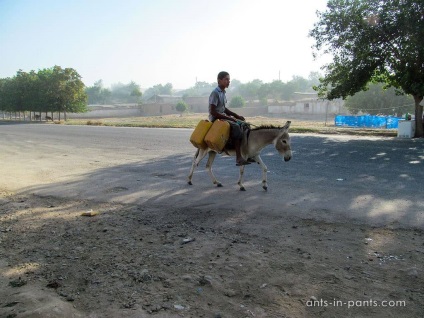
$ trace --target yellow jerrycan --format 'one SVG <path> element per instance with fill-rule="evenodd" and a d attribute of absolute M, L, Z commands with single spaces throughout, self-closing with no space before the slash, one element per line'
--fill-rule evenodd
<path fill-rule="evenodd" d="M 218 119 L 214 121 L 212 126 L 207 133 L 204 139 L 208 147 L 213 150 L 221 153 L 223 149 L 229 138 L 230 134 L 230 125 L 227 121 Z"/>
<path fill-rule="evenodd" d="M 205 137 L 207 133 L 213 124 L 213 123 L 207 120 L 201 120 L 197 125 L 192 134 L 191 133 L 190 141 L 193 145 L 195 147 L 201 149 L 205 149 L 208 147 L 204 140 Z"/>

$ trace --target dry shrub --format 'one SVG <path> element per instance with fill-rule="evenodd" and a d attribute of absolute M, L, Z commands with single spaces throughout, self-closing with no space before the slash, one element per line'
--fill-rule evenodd
<path fill-rule="evenodd" d="M 90 120 L 88 122 L 87 120 L 87 125 L 101 126 L 104 124 L 100 121 L 96 121 Z"/>

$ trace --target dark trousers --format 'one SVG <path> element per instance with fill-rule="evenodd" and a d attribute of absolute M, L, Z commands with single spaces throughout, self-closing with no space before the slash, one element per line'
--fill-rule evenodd
<path fill-rule="evenodd" d="M 232 121 L 227 121 L 230 125 L 230 135 L 231 139 L 236 140 L 241 140 L 243 135 L 243 133 L 241 127 L 236 123 Z"/>

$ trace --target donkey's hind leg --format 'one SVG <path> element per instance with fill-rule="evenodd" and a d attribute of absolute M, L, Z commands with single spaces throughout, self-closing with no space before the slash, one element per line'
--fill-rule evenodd
<path fill-rule="evenodd" d="M 205 157 L 208 152 L 207 151 L 202 149 L 198 149 L 195 154 L 193 158 L 192 164 L 188 177 L 188 184 L 191 185 L 192 185 L 192 179 L 195 168 L 199 165 L 200 161 Z"/>
<path fill-rule="evenodd" d="M 217 187 L 222 187 L 222 185 L 216 178 L 213 173 L 212 169 L 212 165 L 214 160 L 216 156 L 216 152 L 210 150 L 208 160 L 206 166 L 206 167 L 211 178 L 213 183 L 217 185 Z"/>

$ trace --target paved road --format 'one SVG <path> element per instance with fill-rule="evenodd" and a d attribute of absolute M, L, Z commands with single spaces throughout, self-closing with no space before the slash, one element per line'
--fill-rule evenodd
<path fill-rule="evenodd" d="M 335 222 L 356 222 L 397 227 L 403 226 L 424 228 L 424 202 L 423 197 L 424 163 L 424 140 L 292 134 L 293 158 L 289 163 L 284 163 L 271 146 L 264 149 L 263 158 L 269 169 L 268 180 L 269 189 L 266 193 L 261 187 L 259 166 L 251 165 L 246 168 L 245 180 L 246 192 L 239 191 L 236 184 L 238 169 L 234 164 L 234 158 L 218 157 L 213 169 L 224 187 L 218 189 L 212 185 L 202 162 L 193 179 L 194 186 L 188 186 L 186 180 L 194 149 L 188 141 L 191 131 L 187 129 L 164 129 L 69 126 L 46 124 L 2 124 L 0 126 L 0 187 L 19 192 L 61 196 L 76 199 L 84 199 L 166 207 L 194 207 L 202 211 L 224 208 L 233 210 L 235 214 L 261 211 L 265 217 L 301 218 Z"/>

